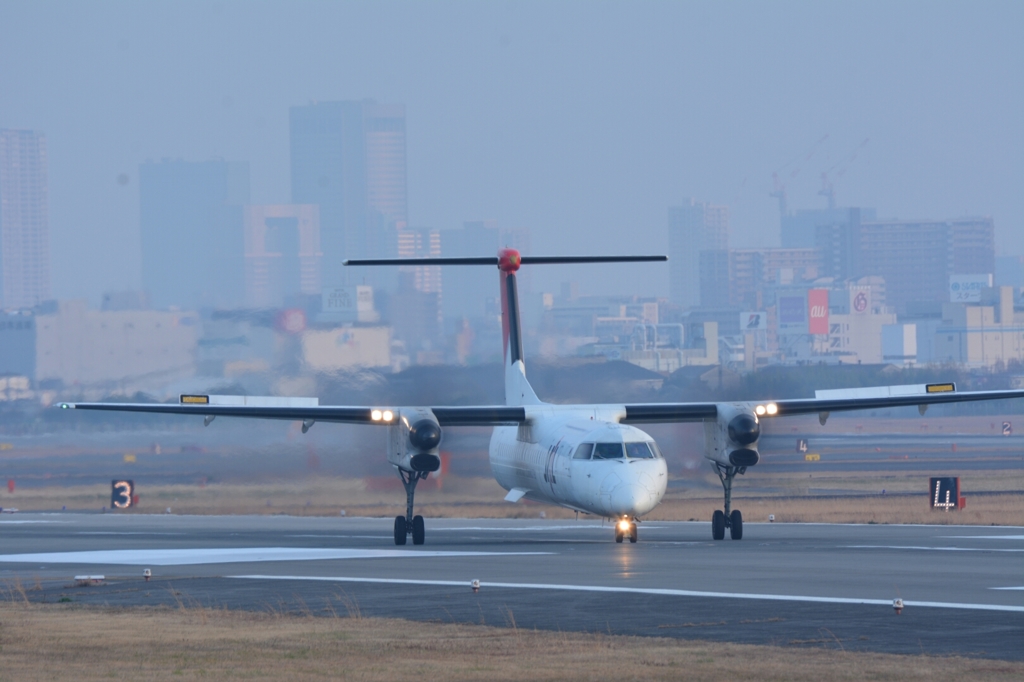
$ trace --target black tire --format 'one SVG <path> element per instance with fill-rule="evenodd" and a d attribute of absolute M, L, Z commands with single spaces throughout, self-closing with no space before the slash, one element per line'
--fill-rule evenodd
<path fill-rule="evenodd" d="M 721 510 L 716 510 L 713 515 L 712 522 L 712 534 L 714 540 L 720 540 L 724 539 L 725 533 L 725 513 Z"/>
<path fill-rule="evenodd" d="M 738 540 L 742 539 L 743 531 L 742 516 L 739 510 L 732 510 L 730 517 L 730 534 L 732 540 Z"/>
<path fill-rule="evenodd" d="M 622 543 L 624 538 L 624 536 L 622 532 L 618 530 L 616 530 L 615 535 L 615 542 L 618 543 Z"/>
<path fill-rule="evenodd" d="M 630 527 L 630 536 L 629 534 L 630 543 L 636 543 L 638 539 L 638 531 L 636 523 L 632 523 Z"/>
<path fill-rule="evenodd" d="M 407 538 L 407 526 L 405 516 L 396 516 L 394 526 L 394 538 L 395 544 L 401 546 L 406 544 Z"/>
<path fill-rule="evenodd" d="M 425 526 L 423 517 L 419 515 L 413 517 L 412 531 L 413 545 L 423 545 L 425 540 Z"/>

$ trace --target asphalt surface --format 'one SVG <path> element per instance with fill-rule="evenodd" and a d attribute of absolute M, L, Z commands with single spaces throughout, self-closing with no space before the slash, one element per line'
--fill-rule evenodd
<path fill-rule="evenodd" d="M 423 621 L 478 623 L 556 631 L 579 631 L 911 654 L 959 655 L 1024 660 L 1024 528 L 1011 527 L 746 524 L 743 541 L 711 541 L 709 523 L 642 523 L 639 544 L 614 544 L 610 527 L 598 521 L 428 519 L 426 545 L 394 547 L 390 519 L 271 517 L 206 517 L 99 514 L 18 514 L 0 516 L 0 581 L 12 595 L 22 587 L 32 601 L 119 605 L 194 605 L 303 613 L 399 617 Z M 104 585 L 77 587 L 74 575 L 105 575 Z M 902 615 L 895 614 L 891 601 L 904 599 Z M 143 581 L 143 568 L 152 569 L 152 581 Z M 477 594 L 469 586 L 474 578 L 482 582 Z"/>

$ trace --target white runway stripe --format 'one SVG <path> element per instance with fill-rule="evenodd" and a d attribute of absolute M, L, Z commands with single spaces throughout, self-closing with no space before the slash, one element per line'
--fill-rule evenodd
<path fill-rule="evenodd" d="M 175 549 L 153 549 L 90 551 L 0 555 L 0 563 L 8 562 L 46 564 L 141 565 L 167 566 L 272 561 L 297 561 L 351 559 L 451 557 L 544 555 L 549 552 L 503 552 L 435 551 L 384 549 L 380 550 L 267 547 L 259 548 Z"/>
<path fill-rule="evenodd" d="M 643 594 L 667 596 L 717 598 L 865 605 L 874 605 L 892 607 L 892 599 L 867 599 L 789 595 L 715 592 L 654 588 L 640 588 L 554 584 L 509 583 L 480 581 L 481 588 L 503 588 L 578 591 L 587 592 Z M 235 579 L 312 581 L 440 586 L 470 587 L 470 580 L 452 581 L 344 577 L 258 575 L 224 576 Z M 973 604 L 904 600 L 905 607 L 921 607 L 1017 612 L 1024 613 L 1024 607 L 987 604 Z"/>
<path fill-rule="evenodd" d="M 864 549 L 889 549 L 912 550 L 947 551 L 988 552 L 1024 552 L 1024 549 L 986 548 L 953 547 L 945 546 L 896 546 L 874 545 L 852 545 L 845 548 Z"/>

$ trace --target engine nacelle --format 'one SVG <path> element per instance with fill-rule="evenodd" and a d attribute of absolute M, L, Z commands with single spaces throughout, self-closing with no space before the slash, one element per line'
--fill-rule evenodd
<path fill-rule="evenodd" d="M 408 472 L 434 472 L 440 468 L 441 462 L 438 449 L 442 440 L 443 432 L 436 418 L 431 410 L 421 408 L 401 409 L 396 424 L 388 428 L 388 459 L 391 464 Z"/>
<path fill-rule="evenodd" d="M 760 422 L 752 406 L 738 403 L 718 403 L 717 408 L 717 420 L 704 422 L 706 447 L 705 456 L 715 462 L 724 466 L 747 467 L 756 465 L 760 458 L 757 448 L 760 435 Z"/>

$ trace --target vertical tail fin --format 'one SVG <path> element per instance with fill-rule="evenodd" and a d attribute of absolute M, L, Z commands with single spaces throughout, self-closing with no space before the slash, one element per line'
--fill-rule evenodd
<path fill-rule="evenodd" d="M 521 257 L 518 251 L 506 248 L 499 251 L 498 257 L 460 257 L 346 260 L 342 263 L 347 266 L 395 265 L 497 265 L 499 269 L 502 310 L 502 322 L 504 347 L 506 404 L 512 406 L 542 404 L 526 378 L 517 287 L 515 274 L 522 264 L 614 263 L 623 262 L 662 262 L 668 259 L 664 256 L 533 256 Z"/>
<path fill-rule="evenodd" d="M 506 404 L 515 406 L 537 404 L 541 402 L 526 379 L 516 274 L 522 259 L 517 251 L 510 249 L 504 249 L 499 252 L 498 268 L 501 296 L 505 383 Z"/>

